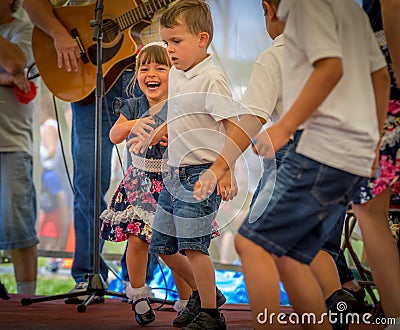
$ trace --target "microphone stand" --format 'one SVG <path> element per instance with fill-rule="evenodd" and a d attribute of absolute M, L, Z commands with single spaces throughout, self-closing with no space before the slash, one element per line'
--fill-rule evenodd
<path fill-rule="evenodd" d="M 103 0 L 97 0 L 95 9 L 96 15 L 95 20 L 91 22 L 91 26 L 93 26 L 93 34 L 92 39 L 97 42 L 96 63 L 97 70 L 95 94 L 95 130 L 96 134 L 95 139 L 95 162 L 96 166 L 95 189 L 95 203 L 94 208 L 95 212 L 94 231 L 94 252 L 93 256 L 94 272 L 93 274 L 88 274 L 88 286 L 86 290 L 90 296 L 86 300 L 77 307 L 79 312 L 84 312 L 95 296 L 99 296 L 102 297 L 106 295 L 117 296 L 126 298 L 126 295 L 120 293 L 107 291 L 105 283 L 100 272 L 100 207 L 101 185 L 101 148 L 102 126 L 102 105 L 105 93 L 102 66 L 102 54 L 103 24 L 102 16 L 104 8 Z"/>

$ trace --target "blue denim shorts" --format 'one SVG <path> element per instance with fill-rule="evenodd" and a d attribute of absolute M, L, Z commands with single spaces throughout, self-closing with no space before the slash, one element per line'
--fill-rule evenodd
<path fill-rule="evenodd" d="M 208 249 L 210 244 L 212 231 L 212 223 L 215 218 L 218 211 L 221 199 L 216 190 L 205 199 L 201 201 L 196 200 L 193 195 L 193 188 L 199 177 L 203 171 L 209 168 L 211 164 L 182 167 L 170 167 L 163 179 L 164 185 L 159 197 L 154 220 L 150 248 L 150 253 L 161 254 L 173 254 L 179 252 L 184 253 L 184 250 L 199 250 L 208 255 Z"/>
<path fill-rule="evenodd" d="M 264 193 L 271 196 L 269 202 L 265 203 L 263 210 L 256 219 L 246 219 L 239 229 L 239 233 L 271 253 L 279 257 L 285 255 L 309 265 L 326 240 L 330 232 L 337 223 L 338 218 L 366 178 L 351 174 L 347 172 L 324 165 L 311 159 L 296 153 L 293 146 L 288 152 L 277 172 L 275 185 L 269 185 L 267 191 L 260 190 L 258 198 L 263 198 Z M 255 200 L 253 204 L 258 204 Z"/>
<path fill-rule="evenodd" d="M 32 157 L 24 152 L 0 152 L 0 249 L 21 249 L 33 246 L 39 243 L 35 227 L 36 221 L 36 192 L 33 183 L 32 170 Z"/>

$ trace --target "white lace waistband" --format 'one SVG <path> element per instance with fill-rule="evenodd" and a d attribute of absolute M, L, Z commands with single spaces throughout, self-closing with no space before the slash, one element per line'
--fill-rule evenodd
<path fill-rule="evenodd" d="M 152 172 L 156 173 L 161 172 L 165 172 L 168 170 L 167 159 L 149 159 L 138 156 L 132 153 L 131 154 L 132 160 L 132 164 L 135 168 L 148 172 Z"/>

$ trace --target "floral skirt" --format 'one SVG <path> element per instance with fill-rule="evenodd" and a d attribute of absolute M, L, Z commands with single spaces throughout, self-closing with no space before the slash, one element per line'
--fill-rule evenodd
<path fill-rule="evenodd" d="M 163 186 L 162 175 L 161 173 L 146 172 L 142 170 L 130 166 L 110 202 L 108 209 L 104 210 L 100 216 L 102 222 L 100 233 L 100 237 L 105 240 L 116 242 L 121 242 L 127 240 L 130 234 L 138 237 L 145 242 L 150 243 L 153 221 L 159 194 Z M 220 235 L 216 221 L 214 219 L 213 226 L 212 238 L 216 237 Z"/>
<path fill-rule="evenodd" d="M 118 242 L 127 240 L 129 235 L 134 235 L 149 243 L 151 236 L 151 227 L 154 217 L 158 195 L 162 188 L 162 177 L 161 173 L 149 173 L 139 169 L 132 167 L 131 165 L 113 196 L 109 206 L 101 215 L 102 224 L 100 232 L 101 238 L 111 241 Z"/>
<path fill-rule="evenodd" d="M 385 120 L 384 132 L 380 148 L 380 158 L 379 167 L 374 176 L 371 177 L 367 185 L 361 188 L 359 199 L 354 201 L 357 204 L 362 204 L 367 202 L 383 191 L 389 186 L 393 186 L 392 190 L 391 207 L 400 207 L 400 183 L 399 179 L 400 175 L 400 153 L 399 149 L 400 145 L 400 100 L 391 100 L 389 103 L 387 119 Z"/>

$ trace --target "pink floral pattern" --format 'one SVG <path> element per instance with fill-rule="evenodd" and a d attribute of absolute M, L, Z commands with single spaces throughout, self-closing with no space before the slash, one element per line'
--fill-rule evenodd
<path fill-rule="evenodd" d="M 388 107 L 388 113 L 384 128 L 384 132 L 380 148 L 380 158 L 379 167 L 374 176 L 371 178 L 366 186 L 361 188 L 361 192 L 359 198 L 355 203 L 364 203 L 368 201 L 385 190 L 387 187 L 392 186 L 392 194 L 391 207 L 400 207 L 400 183 L 399 179 L 400 175 L 400 102 L 399 100 L 390 100 Z"/>

